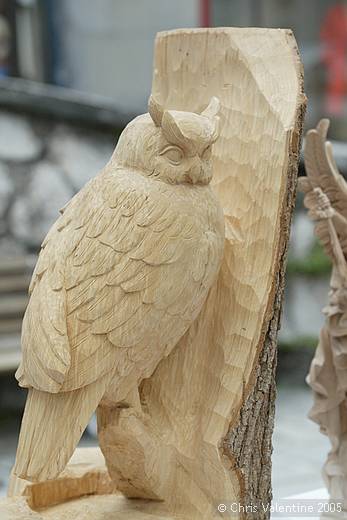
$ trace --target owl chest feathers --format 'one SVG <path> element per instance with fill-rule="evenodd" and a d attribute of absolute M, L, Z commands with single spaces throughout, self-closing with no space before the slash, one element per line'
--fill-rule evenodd
<path fill-rule="evenodd" d="M 114 173 L 106 170 L 94 179 L 72 199 L 46 237 L 32 279 L 30 300 L 23 323 L 23 357 L 19 378 L 22 385 L 55 392 L 72 390 L 91 383 L 111 370 L 116 370 L 119 378 L 133 377 L 137 380 L 152 371 L 162 356 L 170 352 L 198 315 L 219 269 L 224 246 L 224 228 L 223 215 L 216 198 L 208 186 L 168 185 L 162 182 L 144 178 L 140 174 L 124 172 Z"/>
<path fill-rule="evenodd" d="M 215 272 L 218 268 L 221 260 L 224 241 L 224 217 L 217 198 L 213 193 L 209 185 L 175 184 L 171 185 L 158 180 L 149 179 L 138 174 L 124 171 L 117 174 L 117 187 L 113 192 L 113 196 L 117 199 L 124 199 L 120 204 L 129 209 L 120 213 L 133 214 L 133 218 L 129 218 L 127 232 L 132 235 L 140 234 L 140 250 L 142 244 L 153 248 L 153 258 L 147 259 L 147 263 L 154 265 L 168 265 L 180 262 L 184 264 L 199 265 L 210 263 L 211 271 Z M 169 259 L 169 250 L 167 257 L 162 256 L 164 244 L 175 253 Z M 115 195 L 121 191 L 121 196 Z M 134 258 L 140 256 L 135 254 Z M 142 260 L 146 263 L 144 256 Z"/>

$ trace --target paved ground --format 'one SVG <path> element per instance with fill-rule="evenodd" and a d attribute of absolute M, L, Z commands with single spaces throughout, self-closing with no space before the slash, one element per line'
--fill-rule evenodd
<path fill-rule="evenodd" d="M 8 476 L 13 463 L 16 446 L 18 426 L 15 421 L 10 419 L 1 421 L 0 426 L 0 496 L 4 495 L 6 491 Z"/>
<path fill-rule="evenodd" d="M 303 387 L 295 388 L 288 386 L 281 386 L 278 393 L 276 426 L 274 437 L 273 476 L 274 496 L 278 498 L 300 493 L 322 487 L 323 483 L 320 474 L 320 469 L 329 448 L 327 439 L 318 432 L 318 427 L 306 418 L 311 402 L 310 392 Z M 0 423 L 0 495 L 5 494 L 7 480 L 14 458 L 18 426 L 18 422 L 10 418 Z M 89 437 L 85 437 L 82 443 L 90 445 L 94 441 Z"/>
<path fill-rule="evenodd" d="M 329 450 L 329 440 L 319 432 L 318 426 L 307 418 L 307 414 L 311 405 L 311 395 L 309 390 L 304 387 L 281 386 L 278 392 L 274 438 L 273 469 L 273 490 L 275 498 L 285 497 L 320 488 L 324 486 L 321 476 L 321 467 Z"/>

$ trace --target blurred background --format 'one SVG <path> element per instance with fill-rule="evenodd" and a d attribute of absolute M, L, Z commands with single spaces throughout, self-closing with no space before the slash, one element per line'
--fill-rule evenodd
<path fill-rule="evenodd" d="M 13 460 L 25 393 L 17 388 L 14 373 L 20 357 L 20 334 L 21 320 L 27 301 L 26 292 L 39 245 L 59 210 L 108 160 L 124 125 L 136 114 L 144 112 L 151 86 L 153 41 L 157 31 L 181 27 L 216 26 L 257 26 L 291 28 L 296 36 L 305 68 L 305 89 L 308 99 L 306 129 L 315 125 L 322 116 L 331 118 L 331 137 L 337 162 L 343 175 L 347 175 L 347 1 L 325 0 L 155 0 L 73 0 L 0 0 L 0 493 L 5 494 L 8 476 Z M 323 320 L 321 310 L 327 299 L 330 264 L 314 238 L 312 227 L 305 213 L 299 195 L 292 230 L 284 313 L 279 348 L 278 397 L 274 443 L 274 494 L 281 497 L 322 486 L 320 470 L 328 450 L 328 443 L 306 416 L 311 403 L 311 397 L 304 380 Z M 95 443 L 91 427 L 82 442 Z"/>

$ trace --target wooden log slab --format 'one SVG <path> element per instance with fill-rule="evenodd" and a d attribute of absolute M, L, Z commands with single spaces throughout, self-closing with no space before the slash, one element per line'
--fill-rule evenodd
<path fill-rule="evenodd" d="M 119 494 L 109 476 L 106 467 L 104 458 L 99 448 L 77 448 L 68 465 L 57 479 L 39 483 L 33 483 L 11 476 L 8 492 L 9 498 L 0 500 L 0 520 L 43 520 L 47 518 L 51 520 L 69 520 L 73 518 L 80 520 L 104 520 L 108 518 L 127 519 L 131 520 L 146 519 L 161 518 L 169 519 L 170 517 L 163 504 L 149 500 L 130 500 Z"/>
<path fill-rule="evenodd" d="M 213 150 L 214 168 L 213 187 L 220 199 L 225 213 L 226 237 L 224 259 L 219 277 L 198 319 L 170 356 L 163 360 L 151 378 L 144 382 L 141 389 L 142 415 L 132 410 L 124 410 L 99 436 L 109 470 L 119 489 L 128 496 L 138 496 L 139 478 L 143 496 L 162 498 L 174 515 L 184 514 L 188 518 L 209 518 L 218 501 L 236 501 L 241 503 L 269 502 L 271 498 L 271 439 L 274 411 L 276 340 L 283 287 L 284 262 L 294 197 L 301 128 L 305 101 L 302 82 L 302 70 L 293 34 L 289 30 L 219 28 L 184 30 L 160 33 L 156 39 L 152 95 L 166 108 L 200 112 L 215 94 L 221 101 L 221 133 Z"/>
<path fill-rule="evenodd" d="M 141 384 L 141 408 L 118 409 L 113 418 L 102 424 L 99 439 L 111 477 L 124 495 L 160 499 L 164 503 L 131 501 L 118 496 L 90 497 L 60 505 L 59 518 L 162 518 L 209 519 L 218 516 L 217 502 L 268 503 L 271 499 L 271 438 L 274 418 L 276 343 L 283 290 L 286 251 L 294 199 L 304 103 L 302 68 L 292 31 L 276 29 L 217 28 L 213 29 L 189 29 L 160 33 L 156 39 L 153 87 L 152 94 L 165 108 L 200 112 L 215 95 L 221 100 L 221 135 L 213 150 L 214 172 L 213 188 L 219 197 L 225 213 L 226 239 L 223 264 L 218 278 L 198 319 L 171 354 L 162 361 L 152 376 Z M 10 518 L 27 518 L 20 515 L 21 499 L 0 505 L 0 513 L 11 507 L 18 507 L 18 515 Z M 51 508 L 31 518 L 55 518 Z M 260 511 L 258 519 L 268 518 L 269 513 Z"/>
<path fill-rule="evenodd" d="M 69 463 L 57 479 L 34 483 L 11 475 L 8 490 L 8 496 L 25 496 L 29 507 L 35 510 L 43 509 L 85 495 L 103 495 L 117 492 L 114 484 L 110 478 L 106 467 L 104 458 L 99 448 L 77 448 Z"/>
<path fill-rule="evenodd" d="M 34 511 L 30 509 L 24 497 L 9 498 L 4 500 L 0 500 L 0 504 L 1 520 L 69 520 L 73 519 L 80 520 L 167 520 L 173 520 L 172 516 L 163 510 L 163 504 L 149 500 L 133 499 L 131 500 L 121 496 L 113 495 L 91 496 L 83 497 L 78 500 L 72 500 L 63 504 L 57 505 L 40 512 Z"/>

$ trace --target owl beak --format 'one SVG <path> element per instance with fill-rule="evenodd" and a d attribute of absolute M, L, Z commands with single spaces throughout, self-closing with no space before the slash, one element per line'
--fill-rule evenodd
<path fill-rule="evenodd" d="M 186 180 L 188 183 L 195 184 L 207 184 L 211 181 L 212 177 L 212 168 L 209 166 L 202 164 L 198 167 L 196 166 L 192 168 L 191 169 L 186 175 Z"/>

